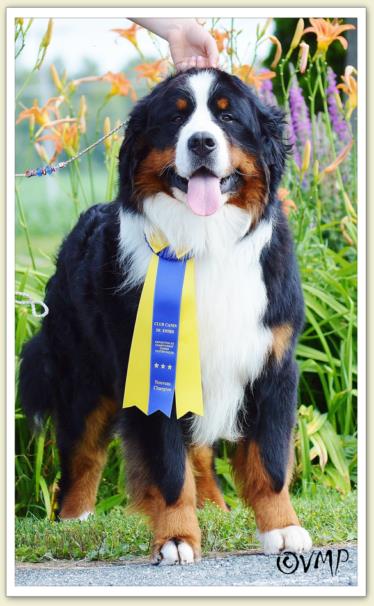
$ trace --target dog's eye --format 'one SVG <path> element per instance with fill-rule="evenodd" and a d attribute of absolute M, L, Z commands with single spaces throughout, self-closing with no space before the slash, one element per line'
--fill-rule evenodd
<path fill-rule="evenodd" d="M 233 120 L 233 116 L 229 113 L 223 113 L 219 115 L 221 116 L 220 117 L 221 121 L 226 122 L 232 122 Z"/>
<path fill-rule="evenodd" d="M 179 114 L 177 114 L 173 116 L 171 120 L 173 122 L 171 123 L 177 124 L 181 123 L 183 121 L 183 117 Z"/>

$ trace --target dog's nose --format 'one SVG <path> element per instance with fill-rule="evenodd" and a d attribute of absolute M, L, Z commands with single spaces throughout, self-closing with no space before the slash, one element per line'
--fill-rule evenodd
<path fill-rule="evenodd" d="M 204 157 L 211 153 L 215 149 L 217 145 L 216 141 L 212 135 L 207 132 L 202 131 L 194 133 L 189 139 L 188 142 L 188 149 L 200 157 Z"/>

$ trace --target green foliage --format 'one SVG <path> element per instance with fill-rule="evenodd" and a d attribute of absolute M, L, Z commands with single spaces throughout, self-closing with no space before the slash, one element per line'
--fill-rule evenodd
<path fill-rule="evenodd" d="M 322 520 L 309 510 L 304 514 L 315 524 L 321 524 L 318 536 L 327 540 L 329 523 L 335 540 L 347 538 L 343 530 L 353 512 L 345 509 L 345 503 L 353 507 L 355 493 L 350 493 L 357 480 L 357 279 L 356 152 L 354 144 L 349 157 L 327 174 L 322 170 L 328 162 L 335 161 L 340 151 L 337 138 L 331 127 L 326 98 L 326 62 L 321 60 L 311 63 L 305 75 L 288 71 L 289 61 L 284 57 L 279 64 L 278 75 L 281 93 L 279 101 L 289 112 L 288 94 L 291 76 L 298 78 L 311 94 L 308 101 L 313 124 L 317 123 L 316 107 L 321 108 L 326 156 L 320 156 L 314 127 L 312 143 L 315 157 L 301 170 L 292 157 L 282 184 L 297 207 L 290 214 L 306 304 L 306 323 L 297 348 L 297 356 L 300 372 L 299 408 L 295 437 L 296 466 L 292 489 L 305 495 L 315 496 L 319 485 L 335 489 L 325 493 L 326 500 L 312 501 L 319 516 L 330 506 L 337 508 Z M 16 434 L 16 514 L 32 518 L 18 521 L 18 556 L 30 559 L 34 544 L 36 557 L 106 557 L 106 553 L 113 555 L 147 553 L 149 536 L 140 517 L 123 517 L 118 506 L 127 504 L 125 473 L 119 441 L 112 441 L 97 500 L 98 519 L 87 524 L 72 523 L 62 526 L 49 525 L 35 519 L 53 516 L 59 472 L 55 435 L 50 421 L 39 436 L 32 435 L 17 399 L 15 412 Z M 120 138 L 114 138 L 107 147 L 86 156 L 55 176 L 18 182 L 16 191 L 17 215 L 16 290 L 26 292 L 36 301 L 43 299 L 46 282 L 54 270 L 54 259 L 59 243 L 75 222 L 78 214 L 94 202 L 112 199 L 116 189 L 116 167 Z M 230 464 L 230 450 L 226 444 L 220 444 L 215 466 L 228 503 L 234 510 L 231 518 L 211 509 L 200 513 L 207 549 L 217 549 L 225 541 L 233 548 L 247 548 L 254 541 L 252 517 L 239 507 Z M 23 344 L 38 330 L 39 322 L 27 306 L 16 306 L 16 367 Z M 88 98 L 89 115 L 87 121 L 91 142 L 102 114 L 104 92 L 100 92 L 101 82 L 92 89 L 86 82 L 84 91 Z M 67 85 L 64 99 L 71 116 L 79 117 L 78 91 Z M 122 98 L 112 99 L 112 126 L 116 119 L 123 120 L 132 104 L 128 96 L 124 112 Z M 52 180 L 57 180 L 58 199 L 46 192 Z M 24 122 L 19 125 L 24 148 L 28 134 Z M 28 25 L 20 24 L 19 35 L 23 45 Z M 236 51 L 228 53 L 228 67 L 238 60 Z M 239 34 L 232 26 L 229 41 L 233 46 Z M 301 497 L 297 505 L 303 511 L 309 502 Z M 264 27 L 255 49 L 266 40 Z M 89 142 L 86 135 L 80 142 L 80 149 Z M 27 100 L 27 88 L 22 85 L 23 101 Z M 138 90 L 139 96 L 145 92 L 144 82 Z M 31 132 L 30 149 L 35 141 Z"/>

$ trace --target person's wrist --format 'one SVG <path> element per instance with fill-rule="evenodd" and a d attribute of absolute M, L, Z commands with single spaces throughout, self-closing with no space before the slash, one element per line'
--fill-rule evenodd
<path fill-rule="evenodd" d="M 190 28 L 195 28 L 200 30 L 202 28 L 202 24 L 198 23 L 198 19 L 184 19 L 179 21 L 175 21 L 171 23 L 166 31 L 165 38 L 170 45 L 170 40 L 175 40 L 176 36 L 180 35 L 186 31 L 192 29 Z"/>

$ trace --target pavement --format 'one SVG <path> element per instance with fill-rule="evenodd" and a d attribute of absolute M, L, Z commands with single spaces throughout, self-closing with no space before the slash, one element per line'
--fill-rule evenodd
<path fill-rule="evenodd" d="M 212 554 L 203 558 L 199 563 L 182 566 L 153 566 L 146 559 L 124 560 L 111 563 L 97 562 L 67 562 L 55 561 L 43 564 L 16 563 L 16 586 L 62 586 L 66 587 L 111 586 L 269 586 L 353 586 L 357 584 L 357 547 L 353 543 L 322 548 L 315 548 L 309 553 L 302 555 L 285 552 L 279 556 L 266 556 L 258 552 L 252 552 L 229 554 Z"/>

